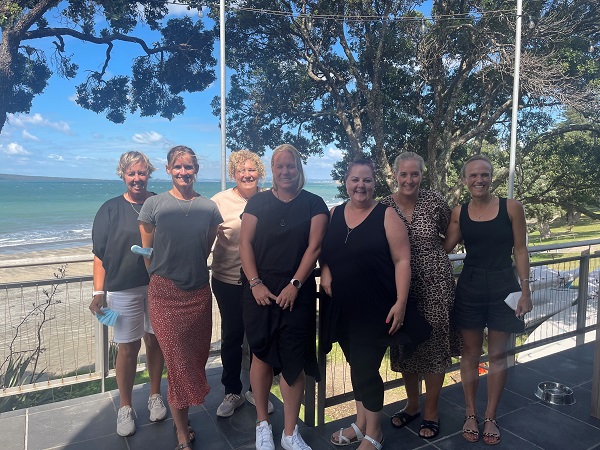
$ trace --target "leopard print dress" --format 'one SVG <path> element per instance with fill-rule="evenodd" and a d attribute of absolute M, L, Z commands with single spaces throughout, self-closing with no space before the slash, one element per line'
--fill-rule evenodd
<path fill-rule="evenodd" d="M 454 303 L 455 286 L 451 264 L 442 245 L 442 237 L 445 233 L 450 220 L 451 210 L 438 192 L 420 189 L 412 217 L 412 221 L 408 221 L 391 195 L 382 199 L 381 203 L 393 207 L 406 225 L 411 246 L 411 282 L 409 294 L 417 303 L 418 308 L 432 327 L 431 337 L 423 343 L 408 357 L 403 356 L 403 346 L 394 346 L 390 348 L 391 367 L 393 371 L 408 373 L 443 373 L 450 364 L 452 355 L 456 353 L 451 347 L 451 341 L 455 340 L 457 335 L 453 330 L 451 334 L 450 318 Z M 452 348 L 457 346 L 452 342 Z"/>

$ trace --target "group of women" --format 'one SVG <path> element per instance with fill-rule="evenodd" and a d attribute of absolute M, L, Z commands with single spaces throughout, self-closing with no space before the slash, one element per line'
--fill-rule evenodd
<path fill-rule="evenodd" d="M 279 374 L 284 413 L 281 446 L 287 450 L 310 450 L 298 432 L 298 419 L 306 374 L 319 379 L 315 345 L 316 285 L 313 270 L 320 259 L 322 290 L 329 296 L 325 347 L 338 341 L 350 365 L 357 412 L 356 422 L 331 435 L 331 443 L 341 446 L 360 442 L 359 449 L 381 449 L 384 441 L 380 418 L 383 402 L 383 382 L 378 372 L 387 347 L 391 347 L 392 369 L 403 372 L 408 400 L 406 406 L 392 417 L 392 425 L 401 428 L 421 416 L 418 381 L 424 375 L 427 393 L 419 435 L 427 440 L 439 435 L 438 401 L 446 369 L 461 340 L 461 372 L 467 408 L 462 436 L 473 443 L 479 439 L 475 400 L 484 327 L 488 328 L 490 366 L 483 438 L 488 445 L 501 442 L 495 413 L 506 378 L 506 350 L 510 333 L 524 329 L 519 317 L 532 309 L 528 283 L 529 272 L 523 208 L 517 201 L 496 198 L 490 193 L 492 165 L 484 156 L 473 157 L 464 165 L 462 177 L 471 194 L 471 201 L 451 211 L 439 194 L 419 188 L 425 167 L 422 158 L 410 152 L 399 155 L 393 167 L 399 190 L 379 202 L 374 199 L 376 169 L 370 160 L 356 160 L 349 165 L 345 180 L 349 201 L 329 210 L 321 198 L 305 190 L 301 154 L 287 143 L 275 148 L 271 160 L 273 187 L 265 191 L 258 186 L 266 171 L 257 155 L 244 149 L 231 155 L 228 172 L 237 185 L 206 200 L 192 188 L 199 166 L 194 152 L 186 146 L 173 147 L 167 155 L 167 173 L 173 178 L 172 190 L 156 195 L 147 191 L 147 181 L 154 167 L 142 153 L 128 152 L 121 157 L 118 173 L 126 184 L 127 192 L 101 206 L 94 223 L 94 297 L 89 309 L 101 315 L 105 290 L 107 305 L 120 313 L 114 330 L 119 349 L 116 369 L 121 401 L 116 430 L 123 437 L 135 433 L 130 399 L 141 336 L 145 338 L 151 383 L 150 420 L 164 420 L 167 411 L 160 396 L 160 378 L 165 360 L 168 368 L 168 398 L 180 450 L 191 447 L 195 434 L 188 422 L 188 407 L 202 403 L 209 390 L 205 372 L 211 333 L 211 296 L 207 260 L 214 241 L 212 288 L 221 312 L 224 398 L 216 413 L 227 418 L 247 399 L 257 406 L 256 449 L 269 450 L 276 448 L 268 414 L 273 411 L 268 396 L 274 375 Z M 447 253 L 463 240 L 468 254 L 456 291 Z M 250 370 L 251 391 L 241 396 L 241 346 L 245 334 L 253 357 Z M 128 251 L 133 244 L 153 249 L 151 258 L 143 260 Z M 502 299 L 515 290 L 523 291 L 515 312 Z M 521 285 L 512 273 L 512 250 Z"/>

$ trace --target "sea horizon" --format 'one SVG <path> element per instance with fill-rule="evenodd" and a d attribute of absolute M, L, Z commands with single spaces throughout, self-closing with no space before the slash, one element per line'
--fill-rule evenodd
<path fill-rule="evenodd" d="M 91 235 L 93 220 L 98 209 L 104 202 L 126 192 L 122 179 L 106 180 L 54 177 L 22 176 L 0 174 L 0 255 L 64 249 L 91 245 Z M 328 180 L 310 180 L 305 184 L 305 189 L 322 197 L 329 208 L 343 201 L 338 196 L 338 183 Z M 196 191 L 202 195 L 209 198 L 221 190 L 220 180 L 198 180 L 194 186 Z M 171 188 L 170 180 L 150 178 L 147 189 L 158 194 Z M 266 188 L 271 186 L 270 180 L 265 180 L 260 184 Z M 236 183 L 228 182 L 227 188 L 233 187 Z"/>

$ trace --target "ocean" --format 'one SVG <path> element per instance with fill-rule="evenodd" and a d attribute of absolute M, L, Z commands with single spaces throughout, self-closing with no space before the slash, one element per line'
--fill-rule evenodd
<path fill-rule="evenodd" d="M 97 180 L 51 179 L 38 180 L 33 179 L 0 179 L 0 254 L 8 254 L 77 247 L 91 244 L 91 232 L 94 216 L 101 205 L 107 200 L 121 194 L 126 190 L 122 180 L 107 181 Z M 338 191 L 336 182 L 307 182 L 305 189 L 322 197 L 329 207 L 342 203 L 336 196 Z M 210 197 L 220 191 L 220 182 L 200 181 L 195 183 L 195 190 L 205 197 Z M 171 186 L 171 181 L 150 179 L 149 190 L 159 193 L 169 190 Z M 263 186 L 270 187 L 268 180 Z M 227 187 L 232 187 L 234 183 L 228 183 Z"/>

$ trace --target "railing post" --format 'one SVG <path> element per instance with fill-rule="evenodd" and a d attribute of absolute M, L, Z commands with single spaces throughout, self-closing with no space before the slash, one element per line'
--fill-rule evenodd
<path fill-rule="evenodd" d="M 576 347 L 585 344 L 585 335 L 584 331 L 586 324 L 586 317 L 588 298 L 588 285 L 590 256 L 590 251 L 589 248 L 581 253 L 579 276 L 578 296 L 577 305 L 577 324 Z"/>
<path fill-rule="evenodd" d="M 96 373 L 101 372 L 101 392 L 105 393 L 105 381 L 108 374 L 109 367 L 108 366 L 109 362 L 108 353 L 108 338 L 107 327 L 98 321 L 96 321 L 96 325 L 95 366 L 94 368 Z"/>
<path fill-rule="evenodd" d="M 590 412 L 591 416 L 600 419 L 600 308 L 597 308 L 596 338 L 595 343 L 594 364 L 593 363 L 592 383 L 591 410 Z M 598 298 L 600 299 L 600 289 L 598 293 L 599 294 Z"/>
<path fill-rule="evenodd" d="M 304 399 L 305 412 L 304 417 L 304 423 L 308 426 L 315 427 L 315 392 L 316 383 L 315 378 L 311 376 L 307 376 L 306 381 Z"/>

